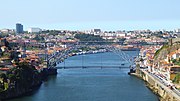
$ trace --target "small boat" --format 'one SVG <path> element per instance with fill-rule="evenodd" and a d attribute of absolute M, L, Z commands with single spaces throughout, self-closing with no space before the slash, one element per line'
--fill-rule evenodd
<path fill-rule="evenodd" d="M 126 65 L 124 63 L 120 65 Z"/>

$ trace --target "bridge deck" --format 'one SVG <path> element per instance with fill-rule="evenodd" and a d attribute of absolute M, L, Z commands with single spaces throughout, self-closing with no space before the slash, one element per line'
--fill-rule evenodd
<path fill-rule="evenodd" d="M 58 69 L 73 69 L 84 68 L 82 69 L 91 68 L 119 68 L 119 69 L 123 68 L 127 68 L 127 69 L 131 67 L 123 66 L 125 67 L 121 66 L 66 66 L 64 67 L 55 67 Z"/>

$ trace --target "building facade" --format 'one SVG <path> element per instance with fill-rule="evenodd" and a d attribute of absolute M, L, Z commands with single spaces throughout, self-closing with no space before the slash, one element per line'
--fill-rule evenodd
<path fill-rule="evenodd" d="M 23 25 L 19 23 L 17 23 L 16 26 L 16 32 L 17 34 L 22 33 L 23 33 Z"/>
<path fill-rule="evenodd" d="M 29 28 L 28 31 L 28 33 L 38 33 L 42 32 L 42 29 L 38 28 Z"/>

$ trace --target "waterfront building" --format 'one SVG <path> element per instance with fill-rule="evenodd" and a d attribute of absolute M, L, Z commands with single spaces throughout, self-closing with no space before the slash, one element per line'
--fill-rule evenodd
<path fill-rule="evenodd" d="M 28 29 L 28 33 L 38 33 L 42 32 L 42 29 L 38 28 L 33 27 L 35 28 L 30 28 Z"/>
<path fill-rule="evenodd" d="M 18 34 L 23 33 L 23 25 L 19 23 L 17 23 L 16 26 L 16 33 Z"/>

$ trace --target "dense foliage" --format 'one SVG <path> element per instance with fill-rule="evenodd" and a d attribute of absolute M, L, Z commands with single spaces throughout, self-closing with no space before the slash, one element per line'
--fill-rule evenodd
<path fill-rule="evenodd" d="M 180 57 L 177 61 L 177 59 L 173 59 L 172 61 L 175 65 L 179 65 L 180 67 Z"/>
<path fill-rule="evenodd" d="M 23 90 L 21 89 L 25 90 L 32 89 L 30 88 L 34 86 L 32 85 L 35 85 L 41 83 L 40 73 L 31 65 L 30 65 L 27 63 L 21 63 L 17 64 L 17 67 L 12 69 L 5 74 L 3 72 L 0 76 L 1 80 L 4 82 L 0 83 L 0 89 L 5 91 L 6 90 L 11 89 L 12 91 L 12 89 L 16 90 L 14 89 Z"/>
<path fill-rule="evenodd" d="M 4 38 L 10 36 L 6 33 L 0 33 L 0 38 Z"/>
<path fill-rule="evenodd" d="M 176 74 L 176 75 L 173 81 L 175 83 L 180 83 L 180 73 Z"/>
<path fill-rule="evenodd" d="M 80 40 L 81 41 L 104 41 L 104 39 L 101 39 L 103 38 L 98 35 L 86 34 L 76 34 L 75 37 L 76 38 Z"/>
<path fill-rule="evenodd" d="M 39 41 L 44 41 L 45 40 L 44 37 L 40 36 L 41 35 L 36 35 L 34 39 L 33 37 L 34 40 Z"/>

